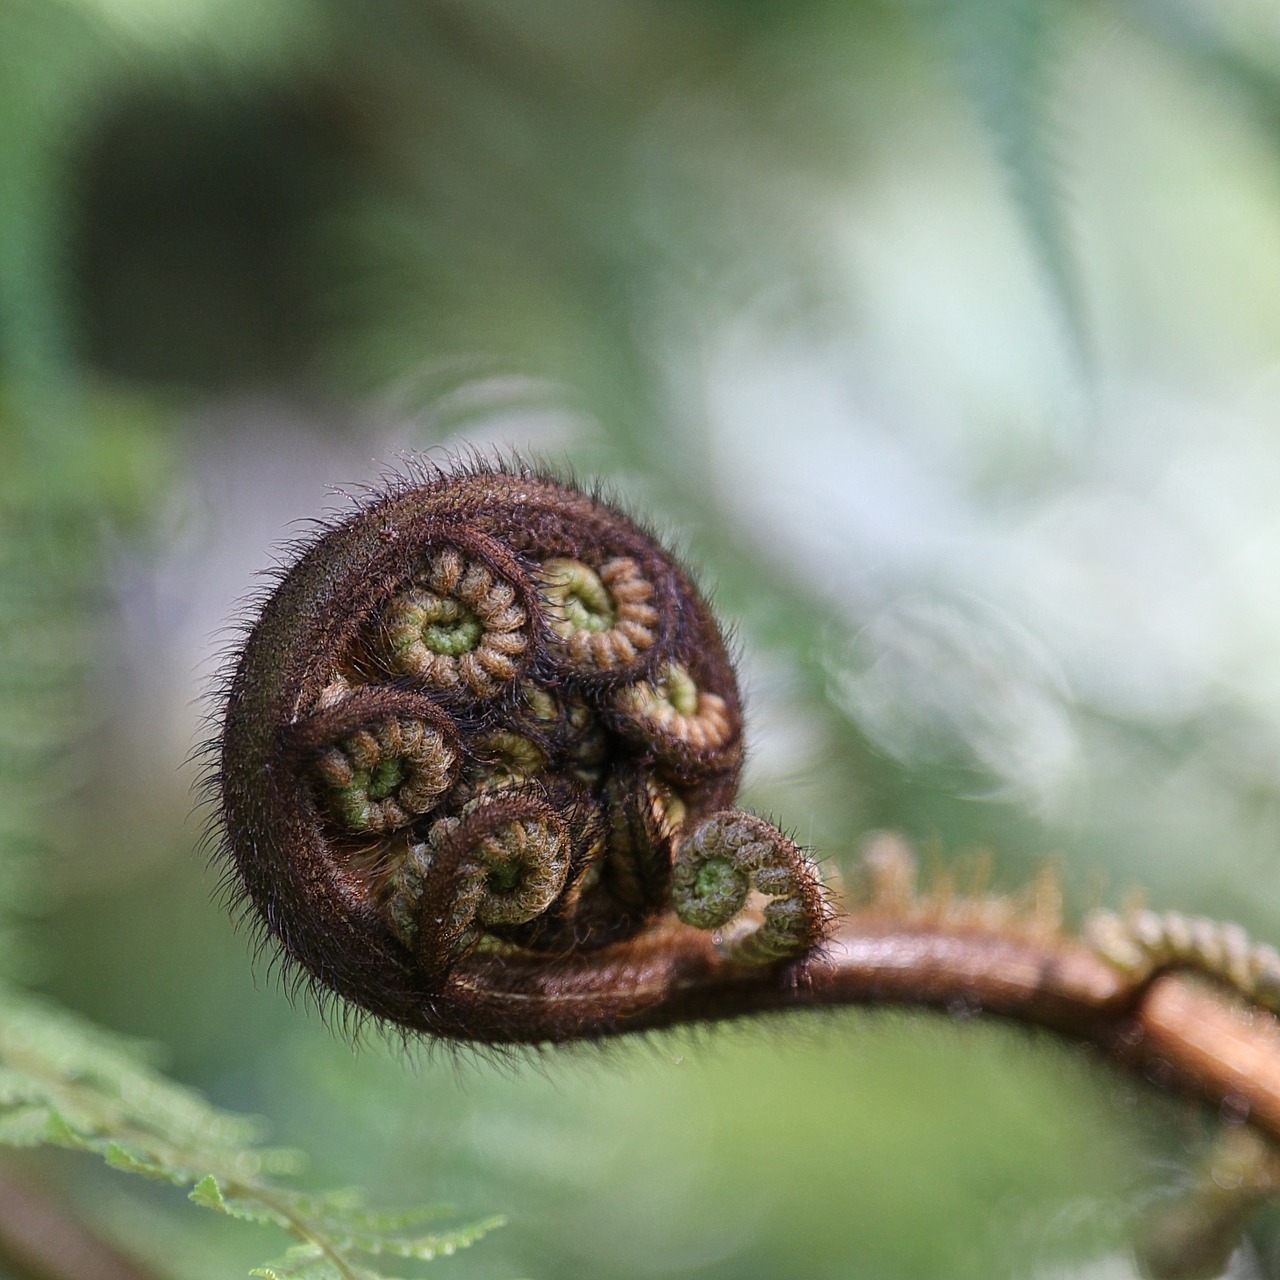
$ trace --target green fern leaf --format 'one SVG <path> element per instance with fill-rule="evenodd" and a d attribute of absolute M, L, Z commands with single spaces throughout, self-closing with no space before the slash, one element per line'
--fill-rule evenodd
<path fill-rule="evenodd" d="M 281 1258 L 252 1271 L 249 1275 L 267 1280 L 350 1280 L 350 1276 L 346 1276 L 312 1246 L 297 1246 L 289 1251 Z M 361 1280 L 369 1274 L 364 1272 Z"/>
<path fill-rule="evenodd" d="M 349 1237 L 345 1243 L 348 1249 L 373 1256 L 380 1255 L 429 1262 L 441 1257 L 447 1257 L 475 1243 L 490 1231 L 502 1226 L 505 1220 L 500 1216 L 494 1217 L 447 1232 L 415 1237 L 401 1237 L 377 1235 L 358 1235 Z"/>
<path fill-rule="evenodd" d="M 19 1106 L 0 1114 L 0 1144 L 16 1147 L 27 1147 L 43 1145 L 50 1141 L 48 1130 L 49 1113 L 46 1107 L 35 1105 L 31 1106 Z"/>
<path fill-rule="evenodd" d="M 158 1180 L 182 1184 L 185 1180 L 181 1173 L 159 1163 L 139 1156 L 118 1142 L 109 1142 L 103 1153 L 104 1161 L 110 1167 Z"/>
<path fill-rule="evenodd" d="M 187 1197 L 193 1202 L 214 1210 L 226 1213 L 230 1212 L 216 1179 L 211 1175 L 206 1175 L 199 1179 Z"/>
<path fill-rule="evenodd" d="M 196 1183 L 188 1198 L 196 1203 L 235 1218 L 260 1224 L 277 1226 L 290 1230 L 295 1223 L 307 1220 L 305 1215 L 292 1216 L 253 1197 L 224 1190 L 214 1175 L 205 1175 Z"/>
<path fill-rule="evenodd" d="M 163 1078 L 133 1045 L 34 997 L 0 987 L 0 1144 L 17 1146 L 56 1145 L 96 1153 L 112 1168 L 189 1187 L 189 1198 L 198 1205 L 244 1221 L 282 1228 L 303 1244 L 256 1274 L 346 1280 L 387 1280 L 364 1266 L 364 1259 L 381 1255 L 425 1262 L 469 1246 L 502 1223 L 499 1218 L 427 1235 L 413 1232 L 445 1210 L 435 1205 L 391 1212 L 367 1208 L 359 1192 L 345 1189 L 321 1194 L 304 1193 L 274 1180 L 280 1172 L 295 1172 L 301 1163 L 297 1152 L 260 1146 L 261 1126 L 255 1119 L 220 1111 L 196 1093 Z"/>

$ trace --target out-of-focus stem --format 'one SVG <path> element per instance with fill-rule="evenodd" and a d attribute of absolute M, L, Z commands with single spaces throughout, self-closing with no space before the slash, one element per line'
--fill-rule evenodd
<path fill-rule="evenodd" d="M 156 1280 L 155 1274 L 98 1237 L 73 1215 L 65 1203 L 6 1169 L 0 1169 L 0 1270 L 21 1280 Z"/>

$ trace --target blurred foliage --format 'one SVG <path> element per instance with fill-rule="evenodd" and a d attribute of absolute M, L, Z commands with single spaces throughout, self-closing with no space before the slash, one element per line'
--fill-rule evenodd
<path fill-rule="evenodd" d="M 542 3 L 312 0 L 0 0 L 0 893 L 0 950 L 10 978 L 41 983 L 80 1016 L 167 1045 L 174 1073 L 315 1153 L 315 1175 L 397 1202 L 449 1198 L 471 1216 L 510 1212 L 511 1227 L 436 1269 L 488 1275 L 1124 1276 L 1132 1216 L 1184 1173 L 1203 1141 L 1200 1120 L 1041 1042 L 987 1027 L 857 1015 L 547 1059 L 530 1067 L 405 1061 L 373 1044 L 356 1056 L 251 972 L 192 856 L 188 756 L 215 633 L 292 521 L 323 507 L 325 483 L 372 478 L 368 458 L 420 446 L 516 445 L 604 480 L 679 536 L 739 631 L 756 723 L 748 802 L 791 823 L 838 868 L 872 827 L 900 828 L 936 858 L 985 849 L 1009 886 L 1054 858 L 1078 906 L 1140 882 L 1155 903 L 1238 918 L 1260 937 L 1280 934 L 1280 613 L 1274 588 L 1275 364 L 1280 328 L 1280 24 L 1271 0 L 546 0 Z M 213 1277 L 257 1262 L 258 1236 L 65 1165 L 37 1165 L 89 1219 L 174 1275 Z M 1280 1276 L 1277 1222 L 1265 1220 L 1248 1266 Z"/>
<path fill-rule="evenodd" d="M 0 990 L 0 1143 L 20 1148 L 46 1144 L 97 1153 L 112 1168 L 184 1187 L 191 1201 L 236 1219 L 280 1228 L 300 1241 L 283 1258 L 254 1272 L 273 1280 L 295 1275 L 313 1280 L 380 1280 L 364 1261 L 378 1256 L 428 1261 L 472 1244 L 501 1221 L 496 1219 L 463 1228 L 423 1234 L 421 1224 L 441 1215 L 439 1207 L 402 1212 L 369 1210 L 358 1191 L 310 1195 L 281 1184 L 271 1176 L 299 1171 L 299 1153 L 260 1147 L 254 1121 L 211 1108 L 199 1095 L 171 1083 L 146 1067 L 138 1050 L 58 1009 Z"/>

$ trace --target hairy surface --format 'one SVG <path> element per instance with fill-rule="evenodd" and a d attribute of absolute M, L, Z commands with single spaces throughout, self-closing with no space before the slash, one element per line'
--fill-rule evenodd
<path fill-rule="evenodd" d="M 216 751 L 222 836 L 235 880 L 272 942 L 321 989 L 405 1029 L 485 1043 L 537 1042 L 606 1034 L 655 1021 L 648 981 L 656 955 L 749 969 L 796 967 L 821 944 L 829 912 L 812 860 L 770 823 L 734 809 L 742 752 L 742 711 L 734 670 L 716 621 L 687 574 L 654 538 L 602 499 L 534 471 L 475 464 L 403 476 L 299 547 L 251 626 L 229 673 Z"/>

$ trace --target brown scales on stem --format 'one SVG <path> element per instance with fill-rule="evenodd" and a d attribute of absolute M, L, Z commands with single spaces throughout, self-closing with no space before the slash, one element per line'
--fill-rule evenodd
<path fill-rule="evenodd" d="M 1270 981 L 1264 950 L 1242 951 L 1236 934 L 1162 928 L 1138 922 L 1135 965 L 1117 962 L 1115 923 L 1102 949 L 1062 932 L 1056 888 L 1045 878 L 1020 901 L 975 894 L 916 893 L 910 861 L 883 840 L 868 858 L 869 892 L 837 916 L 810 859 L 776 828 L 735 808 L 743 725 L 734 671 L 712 614 L 684 571 L 652 537 L 605 503 L 541 474 L 481 466 L 403 479 L 303 547 L 263 607 L 229 676 L 217 771 L 224 842 L 236 879 L 274 943 L 319 987 L 405 1029 L 481 1044 L 559 1043 L 804 1007 L 895 1003 L 994 1014 L 1082 1040 L 1155 1082 L 1229 1105 L 1280 1140 L 1280 1024 L 1238 975 Z"/>

